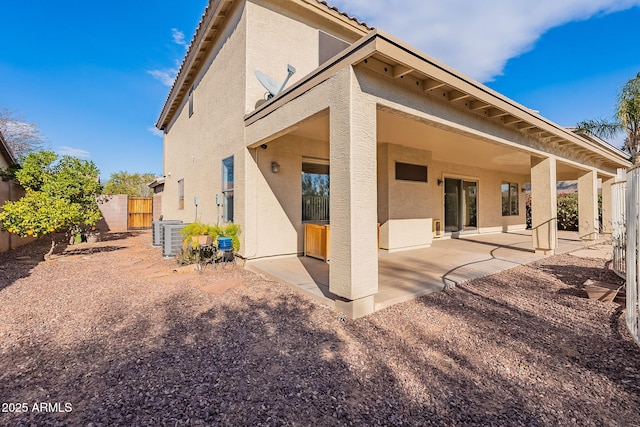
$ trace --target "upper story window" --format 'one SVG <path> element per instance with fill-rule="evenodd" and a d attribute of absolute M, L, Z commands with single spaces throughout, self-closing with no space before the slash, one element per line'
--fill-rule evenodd
<path fill-rule="evenodd" d="M 191 117 L 193 115 L 194 111 L 194 87 L 192 86 L 189 91 L 188 98 L 189 117 Z"/>

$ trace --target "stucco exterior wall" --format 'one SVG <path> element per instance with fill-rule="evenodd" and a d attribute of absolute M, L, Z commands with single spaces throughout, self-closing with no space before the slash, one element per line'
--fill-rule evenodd
<path fill-rule="evenodd" d="M 272 156 L 279 144 L 271 144 L 267 152 L 245 147 L 243 114 L 254 110 L 257 102 L 264 98 L 265 91 L 254 75 L 254 70 L 260 70 L 279 81 L 284 81 L 288 62 L 298 70 L 287 87 L 318 67 L 318 29 L 352 42 L 356 36 L 301 7 L 255 0 L 240 3 L 230 16 L 216 46 L 196 79 L 193 91 L 193 114 L 189 117 L 189 104 L 186 98 L 165 133 L 164 148 L 164 174 L 166 178 L 162 204 L 163 219 L 179 219 L 189 223 L 197 219 L 194 198 L 198 196 L 197 220 L 207 223 L 222 223 L 223 208 L 216 205 L 216 195 L 222 191 L 221 161 L 234 155 L 234 222 L 242 226 L 240 255 L 245 255 L 301 252 L 301 224 L 289 225 L 290 231 L 279 230 L 271 239 L 270 231 L 279 229 L 267 223 L 263 225 L 261 219 L 272 216 L 275 221 L 281 215 L 268 208 L 269 216 L 260 211 L 266 205 L 254 201 L 259 197 L 268 197 L 261 189 L 269 185 L 268 180 L 283 180 L 287 173 L 284 169 L 277 177 L 270 177 L 270 162 L 262 164 L 262 156 Z M 184 180 L 184 209 L 178 209 L 178 180 Z M 262 237 L 256 237 L 258 232 L 274 247 L 266 251 Z M 296 179 L 286 184 L 300 184 L 299 171 Z M 291 215 L 291 209 L 285 207 L 283 216 Z M 255 170 L 257 156 L 261 171 Z M 283 152 L 283 159 L 294 154 Z"/>
<path fill-rule="evenodd" d="M 250 229 L 254 231 L 255 246 L 246 254 L 249 258 L 282 255 L 296 255 L 303 252 L 302 194 L 302 182 L 301 175 L 303 156 L 329 160 L 329 144 L 325 141 L 317 141 L 290 135 L 288 135 L 267 143 L 267 149 L 257 148 L 251 150 L 251 161 L 260 168 L 256 178 L 256 196 L 254 201 L 257 213 L 254 224 Z M 271 162 L 277 162 L 280 166 L 279 173 L 272 173 Z"/>
<path fill-rule="evenodd" d="M 403 249 L 412 249 L 429 246 L 432 241 L 433 198 L 430 189 L 432 182 L 414 182 L 395 179 L 395 163 L 399 162 L 427 166 L 430 176 L 431 155 L 429 151 L 393 144 L 383 143 L 378 145 L 377 156 L 378 200 L 378 221 L 381 225 L 380 234 L 380 247 L 392 251 Z"/>
<path fill-rule="evenodd" d="M 216 204 L 216 195 L 222 192 L 221 160 L 234 155 L 234 220 L 242 224 L 243 212 L 244 163 L 246 152 L 244 145 L 244 124 L 245 102 L 244 91 L 246 75 L 246 10 L 241 6 L 234 9 L 214 48 L 195 81 L 193 88 L 193 113 L 190 117 L 188 98 L 182 103 L 181 108 L 166 131 L 164 139 L 164 168 L 165 182 L 163 194 L 162 211 L 164 220 L 178 219 L 188 223 L 197 219 L 194 197 L 198 197 L 197 220 L 207 223 L 222 223 L 222 211 Z M 184 209 L 178 209 L 178 180 L 184 180 Z"/>
<path fill-rule="evenodd" d="M 296 71 L 287 84 L 288 87 L 316 69 L 319 65 L 319 31 L 321 30 L 348 43 L 356 42 L 357 36 L 332 22 L 292 2 L 253 0 L 247 2 L 247 71 L 246 112 L 254 111 L 257 100 L 264 99 L 265 89 L 254 76 L 254 70 L 260 70 L 281 84 L 287 76 L 287 64 L 294 66 Z"/>
<path fill-rule="evenodd" d="M 498 232 L 524 228 L 526 223 L 525 194 L 519 191 L 519 216 L 502 216 L 501 183 L 517 183 L 521 190 L 529 180 L 529 175 L 499 172 L 461 164 L 434 161 L 427 142 L 424 150 L 382 142 L 378 146 L 378 219 L 381 224 L 381 247 L 392 251 L 430 245 L 432 240 L 432 228 L 431 220 L 438 219 L 444 222 L 444 185 L 438 185 L 438 180 L 453 178 L 478 182 L 478 232 Z M 428 166 L 428 183 L 395 180 L 394 175 L 396 161 Z"/>
<path fill-rule="evenodd" d="M 526 223 L 526 212 L 525 208 L 526 196 L 521 190 L 530 180 L 528 175 L 499 172 L 466 165 L 450 163 L 433 162 L 432 167 L 434 179 L 431 187 L 431 195 L 434 201 L 434 207 L 432 211 L 434 219 L 442 219 L 444 228 L 444 184 L 438 187 L 436 179 L 455 178 L 478 182 L 478 232 L 499 232 L 524 228 Z M 519 192 L 519 216 L 502 216 L 501 184 L 510 182 L 518 184 Z"/>
<path fill-rule="evenodd" d="M 255 77 L 254 71 L 259 70 L 271 77 L 279 83 L 283 82 L 287 75 L 287 63 L 296 68 L 296 72 L 289 81 L 287 87 L 318 67 L 318 30 L 300 21 L 287 16 L 285 11 L 261 1 L 256 2 L 247 2 L 247 13 L 249 25 L 247 27 L 247 71 L 246 94 L 246 112 L 254 111 L 257 101 L 264 99 L 266 90 Z"/>

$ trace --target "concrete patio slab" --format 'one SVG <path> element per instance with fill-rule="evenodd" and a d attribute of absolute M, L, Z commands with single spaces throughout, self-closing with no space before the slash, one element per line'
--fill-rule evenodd
<path fill-rule="evenodd" d="M 379 292 L 374 296 L 375 311 L 429 293 L 442 291 L 443 289 L 541 259 L 544 255 L 536 254 L 532 248 L 530 231 L 523 230 L 518 232 L 487 234 L 463 235 L 458 238 L 436 239 L 429 248 L 391 253 L 379 251 Z M 306 257 L 281 258 L 252 261 L 247 264 L 247 268 L 271 278 L 276 281 L 291 285 L 303 293 L 328 307 L 335 308 L 335 301 L 343 299 L 329 291 L 329 264 L 317 259 Z M 598 243 L 581 241 L 576 233 L 560 231 L 556 253 L 564 253 L 583 249 L 589 245 Z"/>
<path fill-rule="evenodd" d="M 578 250 L 570 253 L 570 255 L 582 258 L 594 258 L 608 260 L 613 260 L 613 249 L 612 245 L 595 245 L 584 249 Z"/>

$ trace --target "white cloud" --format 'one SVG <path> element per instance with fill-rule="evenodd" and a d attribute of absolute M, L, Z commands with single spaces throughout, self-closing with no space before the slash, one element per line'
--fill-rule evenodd
<path fill-rule="evenodd" d="M 176 28 L 171 29 L 173 41 L 176 44 L 183 46 L 187 49 L 188 45 L 186 41 L 184 33 L 180 31 Z"/>
<path fill-rule="evenodd" d="M 154 126 L 151 126 L 147 128 L 148 131 L 155 136 L 159 137 L 163 137 L 164 136 L 164 132 L 158 129 Z"/>
<path fill-rule="evenodd" d="M 348 13 L 356 16 L 371 25 L 395 36 L 443 62 L 481 81 L 489 81 L 501 74 L 507 61 L 531 49 L 540 36 L 550 29 L 573 21 L 584 20 L 595 15 L 623 10 L 640 4 L 640 0 L 492 0 L 485 1 L 467 0 L 396 0 L 391 8 L 389 0 L 333 0 L 336 6 Z"/>
<path fill-rule="evenodd" d="M 151 70 L 147 71 L 153 77 L 158 80 L 164 85 L 168 87 L 172 87 L 180 65 L 180 61 L 177 61 L 177 68 L 171 68 Z M 186 41 L 184 33 L 176 28 L 171 28 L 172 38 L 173 42 L 178 45 L 183 46 L 185 49 L 188 48 L 188 44 Z"/>
<path fill-rule="evenodd" d="M 81 149 L 68 146 L 60 146 L 57 151 L 58 154 L 62 155 L 66 155 L 75 157 L 88 158 L 90 157 L 90 153 L 88 151 Z"/>
<path fill-rule="evenodd" d="M 177 69 L 164 69 L 162 70 L 152 70 L 146 71 L 151 75 L 158 80 L 163 84 L 168 87 L 172 87 L 174 81 L 177 73 Z"/>

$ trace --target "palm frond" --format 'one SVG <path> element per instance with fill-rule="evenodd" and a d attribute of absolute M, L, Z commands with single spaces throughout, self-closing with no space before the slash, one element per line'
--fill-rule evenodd
<path fill-rule="evenodd" d="M 624 130 L 624 126 L 620 123 L 608 121 L 604 119 L 590 119 L 578 123 L 576 131 L 590 134 L 605 139 L 612 138 L 614 137 Z"/>

